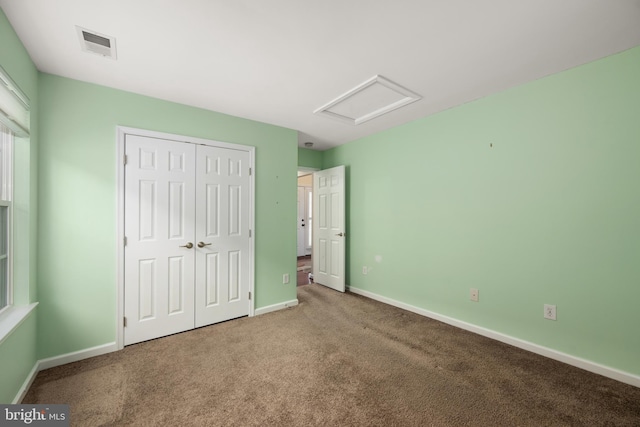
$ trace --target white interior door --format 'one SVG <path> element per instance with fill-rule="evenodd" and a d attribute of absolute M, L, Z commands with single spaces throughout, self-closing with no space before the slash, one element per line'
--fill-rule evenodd
<path fill-rule="evenodd" d="M 313 173 L 313 268 L 314 282 L 321 284 L 341 292 L 345 292 L 345 241 L 346 237 L 345 222 L 345 169 L 343 165 L 329 169 Z"/>
<path fill-rule="evenodd" d="M 127 240 L 125 248 L 125 306 L 124 311 L 127 322 L 124 334 L 125 345 L 187 330 L 194 328 L 194 269 L 195 255 L 193 247 L 193 240 L 195 233 L 195 145 L 138 136 L 126 135 L 125 150 L 128 159 L 125 171 L 125 235 Z"/>
<path fill-rule="evenodd" d="M 250 306 L 250 282 L 249 191 L 250 181 L 248 152 L 201 145 L 197 147 L 197 163 L 198 177 L 196 185 L 196 234 L 197 238 L 196 251 L 196 327 L 202 326 L 248 315 Z"/>

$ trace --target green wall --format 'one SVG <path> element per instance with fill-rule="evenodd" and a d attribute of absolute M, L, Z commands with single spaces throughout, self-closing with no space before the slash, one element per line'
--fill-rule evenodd
<path fill-rule="evenodd" d="M 302 148 L 298 148 L 298 166 L 301 167 L 320 169 L 322 169 L 323 153 L 319 151 Z"/>
<path fill-rule="evenodd" d="M 494 95 L 324 152 L 324 168 L 342 164 L 347 165 L 347 212 L 348 218 L 347 283 L 355 287 L 627 372 L 640 375 L 640 335 L 636 329 L 640 321 L 640 143 L 640 46 L 631 50 Z M 557 304 L 557 322 L 543 319 L 544 304 Z M 480 303 L 469 301 L 469 288 L 480 290 Z M 370 267 L 369 275 L 362 275 L 362 266 Z"/>
<path fill-rule="evenodd" d="M 30 98 L 31 110 L 31 135 L 30 139 L 16 138 L 14 149 L 14 286 L 14 305 L 24 305 L 36 301 L 36 226 L 37 186 L 38 106 L 38 73 L 32 61 L 2 11 L 0 9 L 0 64 L 22 90 Z M 13 400 L 22 384 L 36 362 L 36 315 L 35 310 L 0 344 L 0 403 L 8 403 Z"/>
<path fill-rule="evenodd" d="M 40 74 L 41 135 L 39 189 L 39 289 L 40 303 L 38 317 L 39 359 L 54 356 L 116 341 L 116 126 L 120 125 L 254 146 L 256 150 L 256 198 L 255 261 L 256 308 L 296 299 L 295 283 L 282 285 L 282 274 L 288 273 L 295 278 L 296 264 L 296 192 L 297 132 L 287 129 L 46 74 Z"/>

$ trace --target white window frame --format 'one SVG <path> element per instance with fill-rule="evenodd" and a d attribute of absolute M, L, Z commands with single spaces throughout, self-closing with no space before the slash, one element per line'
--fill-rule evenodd
<path fill-rule="evenodd" d="M 24 94 L 4 69 L 0 65 L 0 205 L 7 208 L 7 219 L 6 240 L 1 244 L 6 244 L 6 253 L 0 255 L 7 258 L 6 279 L 6 289 L 0 289 L 6 302 L 5 306 L 0 307 L 0 317 L 14 306 L 14 285 L 13 281 L 14 255 L 13 237 L 14 223 L 13 199 L 14 147 L 16 136 L 28 138 L 30 129 L 30 105 L 28 97 Z"/>
<path fill-rule="evenodd" d="M 0 66 L 0 123 L 2 127 L 2 135 L 6 133 L 8 137 L 2 136 L 1 144 L 9 147 L 4 147 L 1 162 L 3 176 L 0 177 L 0 197 L 2 205 L 9 207 L 8 217 L 7 250 L 8 259 L 7 278 L 8 282 L 7 305 L 0 310 L 0 346 L 11 334 L 29 315 L 37 307 L 37 302 L 31 303 L 27 300 L 23 301 L 16 301 L 16 286 L 23 286 L 28 287 L 29 283 L 14 284 L 14 272 L 15 250 L 13 239 L 14 223 L 13 199 L 14 175 L 15 170 L 14 163 L 14 149 L 18 138 L 27 138 L 19 143 L 28 143 L 30 131 L 30 103 L 28 98 L 9 76 L 7 72 Z"/>
<path fill-rule="evenodd" d="M 9 76 L 7 72 L 0 66 L 0 123 L 4 124 L 15 136 L 22 137 L 28 137 L 30 133 L 30 102 L 28 98 Z"/>
<path fill-rule="evenodd" d="M 4 312 L 10 309 L 13 305 L 13 296 L 14 292 L 13 285 L 13 207 L 12 199 L 13 193 L 13 172 L 14 168 L 13 159 L 13 146 L 15 138 L 10 129 L 0 124 L 0 205 L 8 208 L 7 216 L 6 233 L 7 238 L 6 247 L 7 264 L 6 291 L 6 305 L 0 308 L 0 315 Z"/>

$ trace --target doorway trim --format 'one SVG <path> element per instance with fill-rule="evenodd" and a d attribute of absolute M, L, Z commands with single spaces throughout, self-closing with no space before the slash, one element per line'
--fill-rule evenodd
<path fill-rule="evenodd" d="M 297 189 L 300 189 L 299 183 L 299 179 L 306 176 L 312 176 L 316 172 L 321 170 L 317 168 L 305 167 L 297 167 L 297 179 L 298 185 Z M 299 249 L 298 246 L 299 240 L 298 219 L 296 225 L 296 252 L 297 254 Z M 310 256 L 313 252 L 312 243 L 310 240 L 309 245 L 310 249 L 311 247 L 311 251 Z M 306 203 L 307 197 L 306 190 L 305 192 L 304 197 Z M 305 246 L 304 251 L 304 255 L 301 256 L 306 255 L 307 248 Z M 306 188 L 313 188 L 312 187 L 303 187 Z M 311 192 L 312 195 L 312 189 Z"/>
<path fill-rule="evenodd" d="M 305 167 L 298 167 L 297 170 L 299 172 L 304 172 L 304 174 L 298 174 L 298 178 L 299 177 L 306 175 L 311 174 L 322 169 L 317 168 Z"/>
<path fill-rule="evenodd" d="M 249 182 L 249 225 L 251 232 L 249 251 L 249 286 L 251 294 L 249 309 L 249 317 L 253 317 L 255 313 L 255 174 L 255 147 L 213 140 L 141 129 L 121 126 L 116 126 L 116 133 L 116 222 L 116 256 L 117 262 L 116 285 L 116 317 L 115 322 L 117 351 L 124 348 L 124 288 L 125 284 L 124 277 L 125 236 L 124 231 L 125 207 L 125 135 L 133 135 L 216 147 L 249 152 L 249 165 L 251 172 Z"/>

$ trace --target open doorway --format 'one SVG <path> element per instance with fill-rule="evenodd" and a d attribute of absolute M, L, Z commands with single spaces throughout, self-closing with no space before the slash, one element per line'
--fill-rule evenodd
<path fill-rule="evenodd" d="M 312 267 L 312 256 L 313 252 L 312 245 L 312 230 L 313 222 L 312 211 L 313 195 L 313 170 L 305 169 L 300 169 L 298 172 L 298 180 L 297 205 L 298 209 L 297 220 L 297 285 L 302 286 L 313 282 Z"/>

